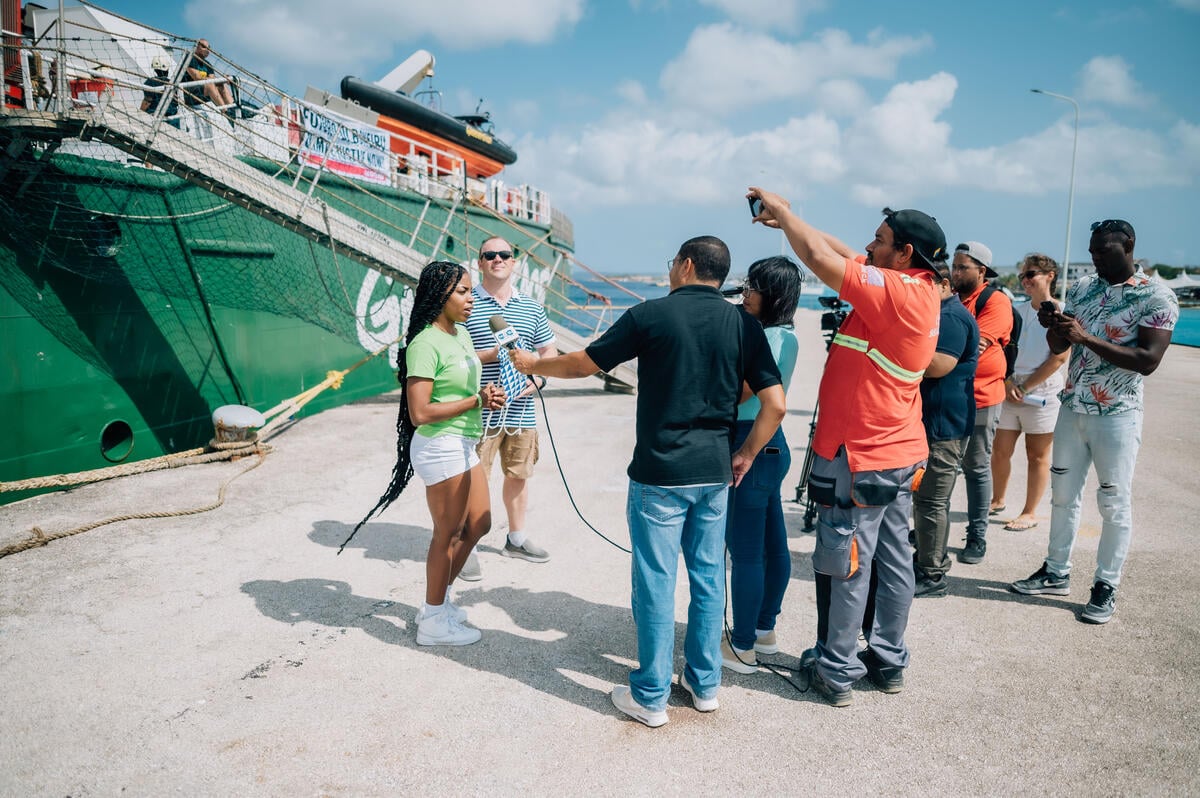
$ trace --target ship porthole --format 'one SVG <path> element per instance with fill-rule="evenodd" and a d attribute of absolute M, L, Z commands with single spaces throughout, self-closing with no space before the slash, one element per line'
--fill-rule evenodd
<path fill-rule="evenodd" d="M 125 460 L 132 452 L 134 441 L 133 431 L 128 423 L 121 420 L 108 423 L 101 432 L 100 441 L 101 455 L 110 462 L 119 463 Z"/>

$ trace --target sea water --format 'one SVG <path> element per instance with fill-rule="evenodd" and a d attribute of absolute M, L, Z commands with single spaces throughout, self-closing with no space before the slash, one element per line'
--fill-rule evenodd
<path fill-rule="evenodd" d="M 1172 343 L 1190 346 L 1200 346 L 1200 308 L 1181 308 L 1180 317 L 1172 337 Z M 612 298 L 615 312 L 612 319 L 620 315 L 621 309 L 637 302 L 634 298 L 608 285 L 601 280 L 586 279 L 580 281 L 586 288 Z M 666 296 L 669 292 L 669 286 L 642 281 L 618 279 L 619 284 L 645 299 L 652 299 Z M 823 292 L 823 287 L 806 282 L 797 306 L 804 309 L 824 310 L 817 297 Z M 585 300 L 581 293 L 578 301 Z"/>

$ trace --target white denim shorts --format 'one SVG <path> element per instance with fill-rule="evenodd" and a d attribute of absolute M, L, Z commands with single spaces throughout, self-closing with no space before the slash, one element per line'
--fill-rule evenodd
<path fill-rule="evenodd" d="M 470 438 L 452 434 L 446 434 L 429 437 L 414 432 L 410 446 L 410 458 L 414 471 L 426 485 L 432 485 L 468 471 L 480 462 L 476 449 L 478 439 Z"/>
<path fill-rule="evenodd" d="M 1046 397 L 1047 403 L 1045 407 L 1038 407 L 1020 403 L 1015 403 L 1007 399 L 1003 401 L 998 429 L 1022 432 L 1026 434 L 1044 434 L 1053 433 L 1059 412 L 1060 402 L 1055 393 Z"/>

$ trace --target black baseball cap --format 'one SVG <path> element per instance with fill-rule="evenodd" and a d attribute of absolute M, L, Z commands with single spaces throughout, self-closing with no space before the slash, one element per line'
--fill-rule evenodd
<path fill-rule="evenodd" d="M 914 265 L 924 266 L 937 273 L 936 264 L 943 263 L 948 259 L 946 239 L 944 233 L 934 217 L 915 209 L 904 209 L 897 212 L 885 207 L 883 211 L 886 223 L 892 231 L 896 246 L 911 244 L 914 250 Z"/>

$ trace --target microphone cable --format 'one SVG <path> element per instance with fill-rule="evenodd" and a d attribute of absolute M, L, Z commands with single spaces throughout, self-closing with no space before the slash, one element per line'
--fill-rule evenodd
<path fill-rule="evenodd" d="M 533 384 L 541 405 L 542 414 L 555 463 L 569 500 L 577 516 L 591 531 L 611 545 L 623 552 L 632 555 L 632 551 L 609 538 L 589 522 L 583 515 L 574 498 L 564 473 L 551 427 L 542 388 L 535 380 Z M 758 665 L 788 683 L 800 694 L 808 693 L 811 688 L 811 680 L 802 687 L 793 680 L 790 675 L 806 670 L 803 665 L 792 671 L 779 664 L 759 661 Z M 742 665 L 749 665 L 740 658 L 734 649 L 732 641 L 732 631 L 728 621 L 731 590 L 727 588 L 725 592 L 725 601 L 723 611 L 724 636 L 729 645 L 730 650 Z M 728 547 L 726 546 L 724 556 L 728 557 Z"/>
<path fill-rule="evenodd" d="M 545 401 L 541 386 L 534 379 L 533 384 L 540 402 L 548 439 L 549 439 L 556 466 L 570 502 L 577 516 L 592 532 L 617 549 L 628 554 L 632 554 L 631 549 L 625 547 L 614 541 L 595 527 L 584 517 L 573 496 L 563 470 L 550 424 Z"/>

